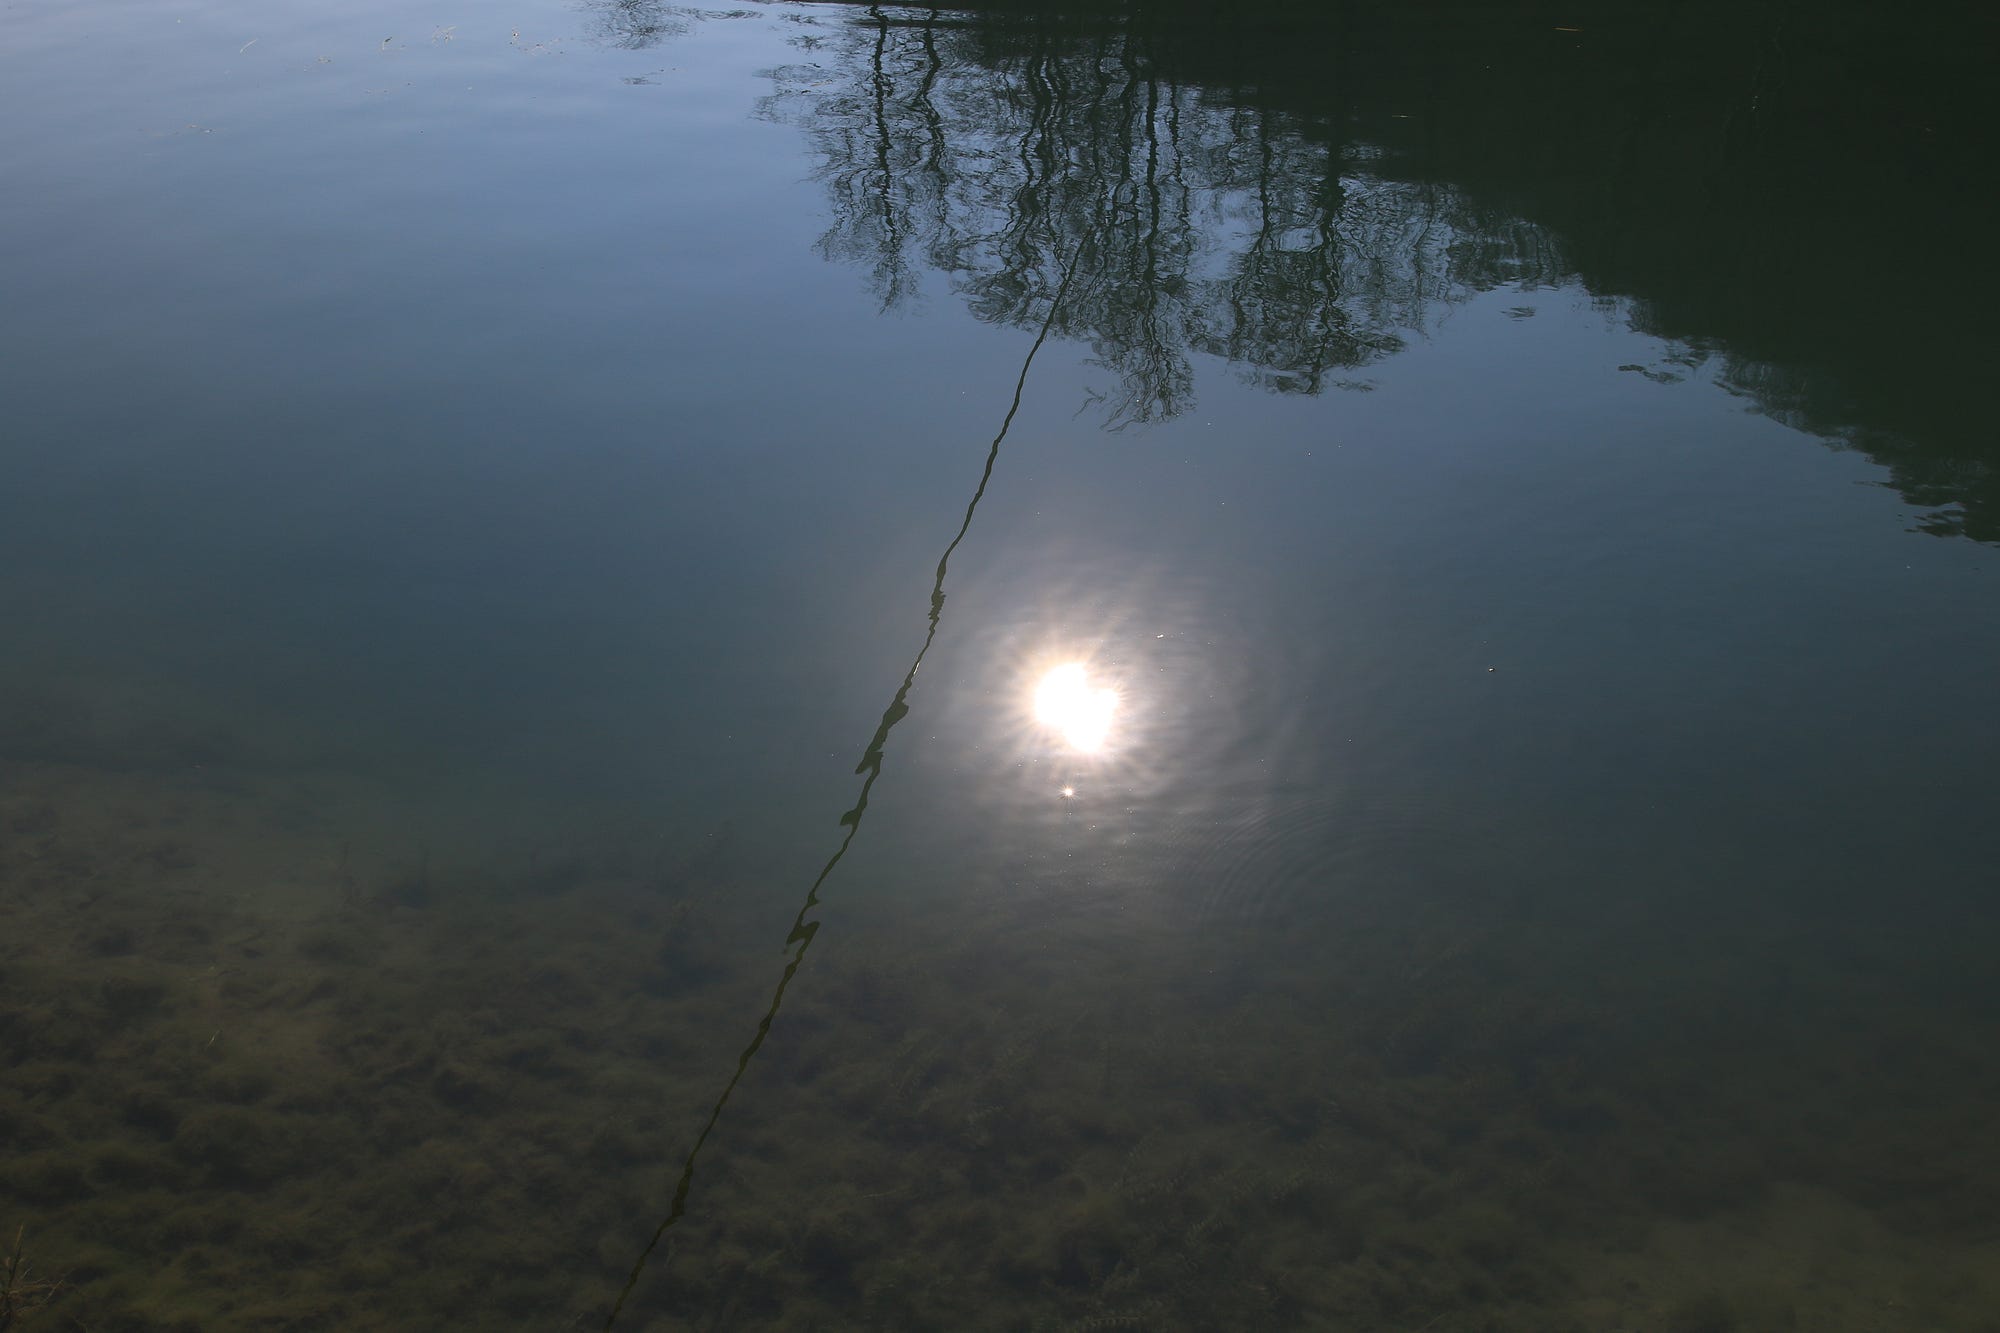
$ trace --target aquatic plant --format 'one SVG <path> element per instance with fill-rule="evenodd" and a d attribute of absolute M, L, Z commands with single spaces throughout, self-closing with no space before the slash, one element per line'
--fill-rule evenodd
<path fill-rule="evenodd" d="M 42 1310 L 62 1292 L 66 1282 L 65 1276 L 43 1277 L 29 1267 L 24 1256 L 25 1223 L 18 1228 L 11 1249 L 6 1258 L 0 1261 L 0 1331 L 14 1328 Z"/>

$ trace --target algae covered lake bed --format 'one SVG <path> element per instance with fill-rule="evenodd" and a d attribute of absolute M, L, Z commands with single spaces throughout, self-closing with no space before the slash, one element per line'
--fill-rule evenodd
<path fill-rule="evenodd" d="M 1170 1327 L 1267 1328 L 1363 1317 L 1384 1328 L 1441 1316 L 1479 1327 L 1980 1327 L 1994 1292 L 1993 1252 L 1980 1238 L 1997 1163 L 1959 1089 L 1986 1054 L 1972 997 L 1897 983 L 1898 942 L 1877 935 L 1815 942 L 1850 958 L 1839 983 L 1788 976 L 1767 959 L 1799 947 L 1789 921 L 1741 922 L 1727 947 L 1701 937 L 1702 986 L 1654 958 L 1649 921 L 1521 923 L 1479 900 L 1350 903 L 1340 927 L 1302 947 L 1252 930 L 1094 930 L 1070 896 L 848 919 L 843 947 L 809 968 L 701 1176 L 705 1199 L 654 1276 L 672 1302 L 660 1325 L 770 1326 L 1043 1327 L 1117 1318 Z M 156 778 L 119 781 L 51 766 L 11 782 L 6 800 L 7 1157 L 0 1186 L 31 1226 L 32 1255 L 71 1284 L 49 1313 L 89 1327 L 596 1327 L 673 1185 L 688 1134 L 772 980 L 765 920 L 730 878 L 727 848 L 653 849 L 649 863 L 550 853 L 535 872 L 361 870 L 283 802 Z M 310 873 L 279 903 L 205 869 L 250 847 Z"/>

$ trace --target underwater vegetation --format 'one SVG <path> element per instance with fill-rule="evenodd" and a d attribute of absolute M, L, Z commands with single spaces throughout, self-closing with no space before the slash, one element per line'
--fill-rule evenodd
<path fill-rule="evenodd" d="M 0 1260 L 0 1333 L 17 1326 L 45 1307 L 62 1291 L 65 1279 L 61 1276 L 46 1277 L 31 1267 L 24 1255 L 25 1226 L 17 1227 L 11 1249 Z"/>
<path fill-rule="evenodd" d="M 720 1125 L 687 1218 L 620 1323 L 633 1329 L 1347 1329 L 1544 1330 L 1991 1329 L 2000 1301 L 2000 1240 L 1991 1211 L 2000 1165 L 1972 1088 L 1996 1091 L 1987 998 L 1954 989 L 1912 994 L 1881 962 L 1887 944 L 1854 941 L 1839 979 L 1745 963 L 1790 925 L 1737 919 L 1734 948 L 1674 936 L 1675 923 L 1534 919 L 1463 893 L 1353 896 L 1308 948 L 1230 920 L 1107 927 L 1085 903 L 1002 866 L 993 880 L 921 903 L 854 900 L 828 907 L 829 931 Z M 733 881 L 728 846 L 555 849 L 501 864 L 359 850 L 341 828 L 300 814 L 284 784 L 15 762 L 0 787 L 0 1214 L 17 1248 L 0 1275 L 0 1326 L 124 1330 L 597 1327 L 671 1190 L 689 1141 L 767 999 L 783 899 Z"/>

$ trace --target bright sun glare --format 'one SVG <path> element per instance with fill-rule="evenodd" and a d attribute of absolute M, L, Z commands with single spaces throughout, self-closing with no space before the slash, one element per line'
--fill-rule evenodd
<path fill-rule="evenodd" d="M 1108 736 L 1118 700 L 1115 690 L 1091 684 L 1083 664 L 1070 663 L 1054 668 L 1044 676 L 1035 691 L 1034 710 L 1037 721 L 1055 731 L 1075 750 L 1090 752 L 1102 748 Z"/>

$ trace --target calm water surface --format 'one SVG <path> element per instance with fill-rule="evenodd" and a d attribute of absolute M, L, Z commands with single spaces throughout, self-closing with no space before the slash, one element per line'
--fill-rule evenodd
<path fill-rule="evenodd" d="M 22 1237 L 0 1313 L 50 1328 L 1985 1330 L 2000 1304 L 1998 781 L 2000 462 L 1988 408 L 1991 15 L 1973 6 L 1002 4 L 962 11 L 850 5 L 15 2 L 0 25 L 0 609 L 0 1231 Z"/>

